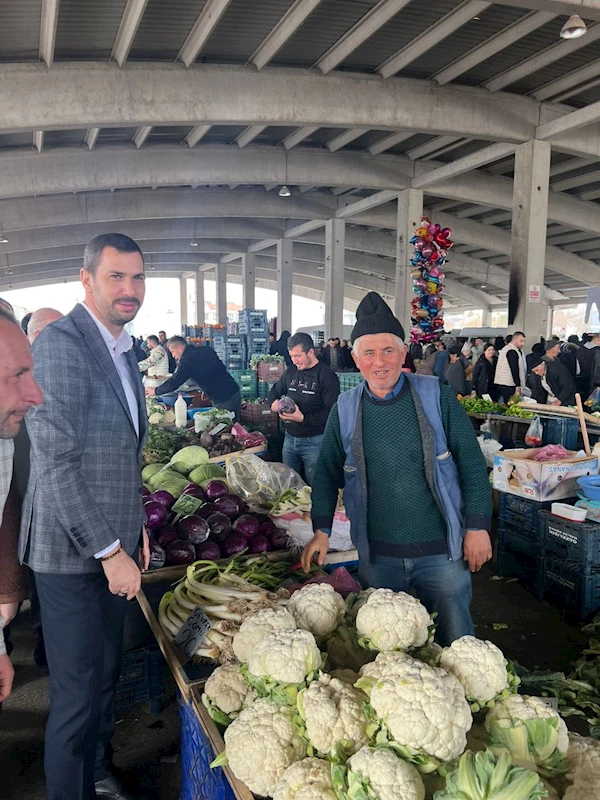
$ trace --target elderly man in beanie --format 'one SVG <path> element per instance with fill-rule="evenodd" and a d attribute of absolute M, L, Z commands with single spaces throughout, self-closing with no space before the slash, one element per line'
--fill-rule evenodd
<path fill-rule="evenodd" d="M 470 421 L 450 388 L 442 385 L 434 376 L 414 375 L 402 371 L 407 350 L 402 327 L 380 295 L 371 291 L 360 303 L 352 335 L 353 357 L 366 382 L 340 396 L 329 417 L 314 480 L 312 515 L 314 536 L 305 547 L 301 561 L 307 570 L 315 553 L 322 564 L 327 552 L 339 489 L 344 488 L 344 500 L 351 527 L 351 536 L 359 554 L 359 574 L 362 585 L 408 592 L 413 590 L 430 611 L 438 613 L 437 641 L 444 646 L 463 635 L 474 634 L 470 611 L 471 575 L 492 557 L 489 530 L 492 510 L 491 495 L 485 464 Z"/>
<path fill-rule="evenodd" d="M 560 406 L 575 406 L 576 384 L 567 368 L 558 358 L 560 351 L 560 341 L 550 340 L 545 345 L 546 354 L 543 358 L 539 357 L 531 363 L 531 374 L 528 378 L 528 385 L 532 392 L 532 397 L 539 403 Z"/>

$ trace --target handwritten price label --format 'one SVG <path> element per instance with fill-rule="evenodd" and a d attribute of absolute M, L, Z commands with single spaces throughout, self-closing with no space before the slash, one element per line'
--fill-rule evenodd
<path fill-rule="evenodd" d="M 178 631 L 173 641 L 179 652 L 182 665 L 188 662 L 205 638 L 211 627 L 210 619 L 197 606 Z"/>
<path fill-rule="evenodd" d="M 188 516 L 193 515 L 202 504 L 202 500 L 190 495 L 183 495 L 183 493 L 173 506 L 172 509 L 173 512 L 182 516 Z"/>

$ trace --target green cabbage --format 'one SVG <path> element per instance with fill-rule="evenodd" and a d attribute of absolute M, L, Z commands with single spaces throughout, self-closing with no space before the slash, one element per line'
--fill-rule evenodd
<path fill-rule="evenodd" d="M 227 476 L 224 468 L 217 464 L 211 463 L 207 463 L 194 469 L 189 475 L 189 479 L 194 483 L 201 485 L 213 479 L 223 479 Z"/>
<path fill-rule="evenodd" d="M 191 445 L 181 449 L 172 456 L 169 466 L 176 471 L 187 475 L 196 468 L 207 463 L 209 456 L 208 451 L 203 447 L 195 445 Z"/>
<path fill-rule="evenodd" d="M 161 470 L 162 470 L 165 464 L 156 463 L 152 463 L 143 468 L 141 475 L 143 481 L 146 485 L 152 477 Z"/>
<path fill-rule="evenodd" d="M 164 481 L 160 483 L 158 488 L 161 490 L 167 491 L 177 499 L 181 496 L 184 490 L 189 483 L 187 479 L 181 476 L 177 477 L 171 477 L 164 478 Z"/>

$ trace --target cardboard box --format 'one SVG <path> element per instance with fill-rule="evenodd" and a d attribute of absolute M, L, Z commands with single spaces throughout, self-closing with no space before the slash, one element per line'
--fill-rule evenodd
<path fill-rule="evenodd" d="M 596 456 L 577 456 L 575 452 L 570 451 L 569 457 L 557 461 L 537 462 L 531 459 L 541 448 L 501 451 L 494 456 L 493 485 L 497 490 L 540 502 L 555 500 L 575 496 L 578 491 L 577 479 L 583 476 L 598 474 L 599 460 Z"/>

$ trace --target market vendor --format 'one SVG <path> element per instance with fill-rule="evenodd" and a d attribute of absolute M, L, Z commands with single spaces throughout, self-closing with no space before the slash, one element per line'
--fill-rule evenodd
<path fill-rule="evenodd" d="M 292 399 L 296 407 L 293 413 L 281 413 L 280 417 L 285 425 L 285 437 L 282 457 L 283 463 L 302 474 L 308 484 L 312 484 L 325 428 L 329 414 L 339 395 L 339 379 L 333 370 L 325 363 L 317 358 L 313 341 L 309 334 L 300 332 L 290 337 L 287 343 L 293 366 L 289 367 L 269 392 L 267 400 L 273 411 L 277 411 L 277 405 L 280 398 L 285 395 Z"/>
<path fill-rule="evenodd" d="M 148 387 L 155 387 L 161 384 L 170 376 L 169 367 L 169 362 L 166 350 L 160 343 L 157 336 L 151 335 L 146 338 L 146 343 L 149 350 L 149 356 L 137 364 L 141 372 L 147 372 L 147 377 L 144 384 Z"/>
<path fill-rule="evenodd" d="M 477 571 L 493 556 L 489 534 L 492 510 L 491 495 L 486 466 L 469 419 L 451 389 L 432 377 L 402 373 L 406 350 L 403 328 L 379 294 L 371 292 L 360 303 L 352 336 L 354 358 L 366 382 L 340 396 L 329 417 L 313 484 L 312 501 L 313 538 L 305 547 L 301 561 L 307 570 L 315 553 L 322 564 L 326 555 L 339 491 L 343 487 L 346 512 L 350 520 L 352 540 L 359 553 L 359 576 L 363 586 L 415 592 L 430 612 L 437 612 L 437 639 L 442 646 L 473 631 L 470 607 L 472 593 L 470 571 Z"/>
<path fill-rule="evenodd" d="M 532 363 L 532 373 L 528 378 L 528 384 L 532 391 L 532 396 L 538 403 L 559 406 L 575 406 L 576 385 L 567 368 L 560 362 L 551 358 L 539 358 Z M 553 345 L 552 341 L 546 344 Z"/>
<path fill-rule="evenodd" d="M 146 396 L 162 395 L 178 391 L 187 381 L 193 381 L 202 391 L 206 393 L 215 407 L 235 412 L 237 417 L 239 413 L 241 402 L 241 395 L 239 387 L 213 349 L 208 346 L 197 347 L 188 344 L 182 336 L 173 336 L 168 341 L 168 347 L 177 363 L 177 368 L 171 378 L 154 388 L 146 388 Z"/>

